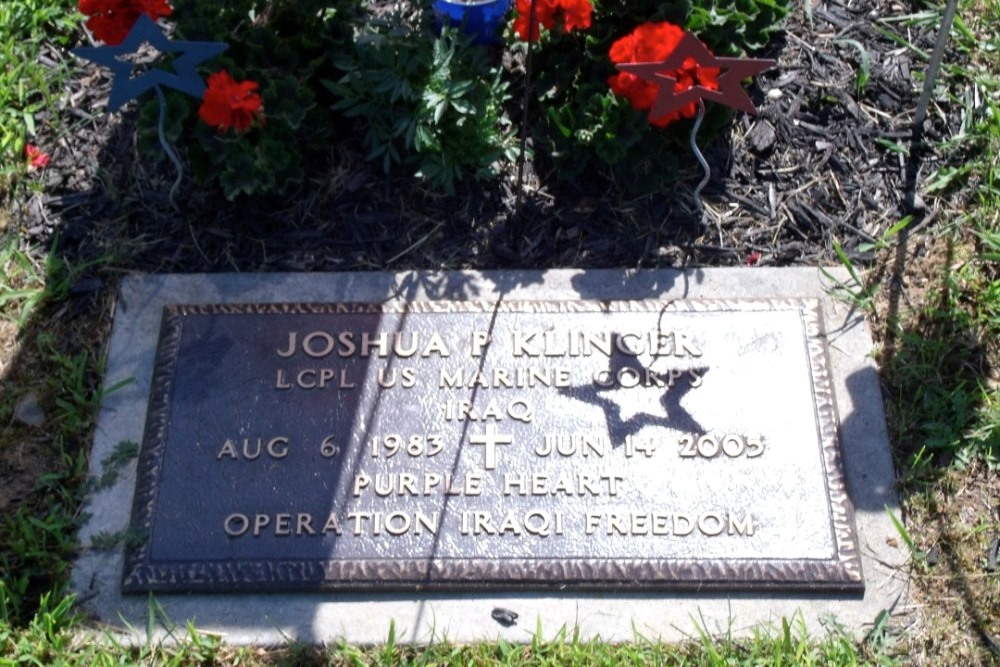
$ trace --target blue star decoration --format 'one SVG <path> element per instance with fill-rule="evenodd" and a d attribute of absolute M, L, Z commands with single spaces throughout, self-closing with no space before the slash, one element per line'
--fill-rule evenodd
<path fill-rule="evenodd" d="M 761 59 L 721 58 L 713 55 L 693 33 L 685 32 L 683 37 L 671 54 L 663 62 L 651 63 L 627 63 L 615 65 L 617 69 L 628 72 L 659 87 L 654 104 L 649 113 L 651 119 L 659 118 L 699 99 L 708 99 L 752 114 L 756 113 L 756 109 L 742 86 L 743 79 L 750 77 L 774 66 L 777 61 Z M 718 77 L 718 91 L 696 84 L 685 91 L 675 92 L 676 79 L 667 74 L 681 67 L 688 57 L 693 57 L 700 67 L 725 69 Z"/>
<path fill-rule="evenodd" d="M 225 43 L 207 42 L 173 41 L 167 38 L 155 21 L 142 14 L 121 44 L 116 46 L 80 47 L 70 51 L 75 55 L 111 69 L 113 74 L 112 88 L 108 100 L 108 110 L 114 112 L 129 101 L 157 86 L 170 87 L 200 99 L 203 95 L 206 87 L 203 79 L 196 70 L 196 66 L 226 50 L 229 46 Z M 132 77 L 133 64 L 123 58 L 136 54 L 145 42 L 161 53 L 181 53 L 173 62 L 173 72 L 161 69 L 152 68 L 137 76 Z"/>

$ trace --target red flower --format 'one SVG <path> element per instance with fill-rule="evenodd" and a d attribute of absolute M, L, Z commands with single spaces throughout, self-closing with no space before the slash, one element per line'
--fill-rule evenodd
<path fill-rule="evenodd" d="M 43 168 L 48 166 L 51 157 L 32 144 L 25 144 L 25 154 L 30 168 Z"/>
<path fill-rule="evenodd" d="M 630 34 L 614 42 L 608 52 L 612 63 L 653 63 L 665 61 L 679 44 L 684 34 L 680 27 L 666 22 L 656 23 L 646 23 L 639 26 Z M 659 87 L 628 72 L 618 72 L 607 80 L 614 94 L 627 98 L 636 110 L 652 109 Z M 719 68 L 702 67 L 691 57 L 687 57 L 679 68 L 662 72 L 675 80 L 674 92 L 678 93 L 697 85 L 713 90 L 718 90 Z M 694 101 L 680 109 L 658 118 L 649 118 L 651 124 L 662 127 L 681 118 L 691 118 L 696 114 L 697 106 Z"/>
<path fill-rule="evenodd" d="M 220 133 L 230 128 L 234 128 L 238 131 L 246 131 L 256 120 L 263 122 L 262 100 L 255 91 L 259 88 L 258 83 L 251 81 L 236 82 L 225 69 L 208 76 L 208 83 L 199 112 L 199 117 L 207 124 L 217 129 Z"/>
<path fill-rule="evenodd" d="M 110 45 L 118 45 L 123 41 L 138 19 L 143 13 L 156 22 L 157 18 L 170 16 L 172 9 L 166 0 L 79 0 L 79 11 L 89 17 L 86 25 L 96 39 Z"/>
<path fill-rule="evenodd" d="M 591 24 L 592 6 L 588 0 L 536 0 L 535 15 L 535 24 L 531 30 L 530 41 L 538 40 L 539 34 L 539 24 L 548 30 L 553 30 L 556 25 L 557 15 L 562 14 L 562 27 L 567 32 L 577 29 L 584 29 L 589 28 Z M 516 5 L 518 15 L 514 22 L 514 30 L 524 42 L 529 40 L 529 30 L 531 6 L 531 0 L 517 0 Z"/>

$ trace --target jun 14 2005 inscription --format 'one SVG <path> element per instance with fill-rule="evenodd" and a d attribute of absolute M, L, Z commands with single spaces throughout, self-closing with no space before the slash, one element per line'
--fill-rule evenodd
<path fill-rule="evenodd" d="M 125 591 L 510 587 L 762 588 L 864 590 L 851 509 L 840 467 L 837 428 L 818 304 L 814 299 L 765 301 L 455 302 L 168 307 L 164 315 L 132 523 L 143 539 L 126 555 Z"/>

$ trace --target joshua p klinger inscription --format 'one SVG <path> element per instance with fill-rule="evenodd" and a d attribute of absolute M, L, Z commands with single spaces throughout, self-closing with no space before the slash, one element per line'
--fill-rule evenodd
<path fill-rule="evenodd" d="M 851 507 L 844 484 L 819 306 L 815 299 L 750 301 L 470 302 L 213 306 L 172 306 L 165 310 L 132 519 L 141 541 L 126 554 L 125 591 L 438 588 L 777 588 L 864 591 Z"/>

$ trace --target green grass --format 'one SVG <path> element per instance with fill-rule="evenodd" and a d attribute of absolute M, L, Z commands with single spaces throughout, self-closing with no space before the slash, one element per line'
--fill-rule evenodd
<path fill-rule="evenodd" d="M 887 251 L 896 266 L 912 263 L 919 269 L 910 276 L 886 272 L 880 288 L 889 294 L 890 307 L 880 314 L 885 328 L 880 362 L 888 414 L 900 473 L 904 516 L 909 526 L 896 525 L 909 553 L 926 634 L 912 638 L 907 650 L 927 664 L 989 664 L 1000 656 L 1000 589 L 996 575 L 983 570 L 991 538 L 1000 532 L 994 506 L 1000 475 L 1000 184 L 1000 50 L 994 27 L 1000 22 L 1000 1 L 970 0 L 963 3 L 952 34 L 954 47 L 970 56 L 967 63 L 944 66 L 935 96 L 963 109 L 960 131 L 938 150 L 948 158 L 923 181 L 926 198 L 943 197 L 944 219 L 914 240 L 905 229 Z M 934 24 L 939 12 L 924 12 L 897 19 L 906 24 Z M 897 282 L 907 276 L 909 285 Z"/>
<path fill-rule="evenodd" d="M 684 667 L 749 667 L 758 665 L 800 667 L 899 664 L 883 652 L 890 646 L 882 636 L 872 637 L 861 647 L 835 623 L 829 623 L 822 638 L 810 637 L 799 620 L 783 621 L 779 629 L 757 632 L 747 639 L 713 638 L 706 635 L 685 644 L 673 645 L 652 641 L 637 634 L 633 642 L 613 644 L 597 640 L 585 640 L 564 627 L 552 639 L 543 639 L 541 627 L 526 644 L 503 642 L 458 645 L 441 638 L 424 647 L 399 645 L 392 629 L 383 645 L 361 648 L 340 642 L 324 648 L 293 643 L 266 651 L 228 646 L 218 637 L 198 631 L 192 624 L 173 630 L 171 643 L 150 639 L 138 647 L 126 647 L 110 634 L 81 629 L 67 599 L 55 604 L 46 596 L 32 621 L 15 633 L 0 624 L 0 664 L 51 664 L 62 659 L 64 664 L 97 665 L 208 665 L 283 666 L 360 665 L 383 666 L 480 665 L 539 667 L 571 665 L 653 665 Z M 151 602 L 151 614 L 155 614 L 155 603 Z"/>
<path fill-rule="evenodd" d="M 941 87 L 952 101 L 963 105 L 962 131 L 945 147 L 953 158 L 926 179 L 925 193 L 938 196 L 964 188 L 971 207 L 952 222 L 939 226 L 928 243 L 944 255 L 926 298 L 902 319 L 899 313 L 888 313 L 892 351 L 882 364 L 894 393 L 892 400 L 900 438 L 899 447 L 906 470 L 918 477 L 933 465 L 965 466 L 979 459 L 995 470 L 1000 466 L 1000 389 L 997 385 L 997 342 L 1000 338 L 1000 200 L 1000 86 L 1000 54 L 994 28 L 1000 21 L 1000 1 L 964 2 L 970 24 L 958 18 L 952 35 L 956 47 L 974 55 L 967 66 L 953 66 L 943 74 Z M 902 19 L 904 23 L 935 21 L 927 12 Z"/>
<path fill-rule="evenodd" d="M 75 536 L 80 517 L 80 489 L 88 468 L 88 440 L 98 404 L 100 366 L 90 353 L 83 351 L 70 355 L 59 349 L 52 335 L 41 333 L 35 336 L 37 367 L 44 370 L 45 379 L 40 388 L 43 402 L 54 417 L 51 441 L 45 449 L 44 456 L 48 461 L 47 471 L 38 477 L 27 501 L 19 505 L 14 513 L 0 516 L 0 571 L 5 573 L 0 585 L 0 622 L 15 624 L 23 622 L 46 604 L 45 596 L 60 598 L 77 545 Z M 10 448 L 10 442 L 5 439 L 1 444 Z"/>
<path fill-rule="evenodd" d="M 12 230 L 0 231 L 0 317 L 15 321 L 19 330 L 24 327 L 36 305 L 40 303 L 45 294 L 45 278 L 44 271 L 39 262 L 28 255 L 22 248 L 17 234 Z"/>
<path fill-rule="evenodd" d="M 992 468 L 1000 467 L 1000 409 L 996 387 L 990 385 L 986 346 L 1000 337 L 1000 283 L 989 278 L 987 267 L 974 258 L 960 263 L 959 268 L 942 277 L 937 303 L 928 304 L 918 313 L 915 321 L 902 330 L 894 355 L 885 365 L 895 391 L 893 399 L 904 452 L 911 471 L 920 474 L 928 464 L 967 466 L 973 459 L 980 458 Z"/>
<path fill-rule="evenodd" d="M 79 21 L 75 10 L 76 0 L 6 0 L 0 3 L 0 118 L 0 205 L 5 203 L 18 178 L 24 175 L 26 167 L 24 156 L 24 145 L 30 142 L 38 130 L 36 115 L 47 107 L 54 107 L 59 95 L 60 85 L 67 73 L 62 67 L 50 68 L 38 62 L 44 44 L 67 45 L 71 36 L 79 31 Z"/>
<path fill-rule="evenodd" d="M 70 267 L 60 256 L 58 234 L 48 253 L 41 259 L 35 258 L 26 251 L 16 230 L 10 229 L 0 229 L 0 317 L 15 322 L 19 330 L 23 330 L 37 307 L 44 302 L 59 302 L 67 296 L 74 282 L 88 270 L 111 261 L 111 257 L 102 257 Z"/>

